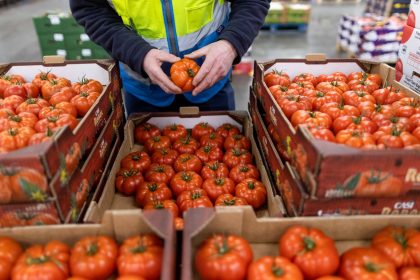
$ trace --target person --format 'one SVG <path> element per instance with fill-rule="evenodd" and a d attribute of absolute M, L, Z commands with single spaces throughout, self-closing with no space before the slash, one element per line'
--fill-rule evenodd
<path fill-rule="evenodd" d="M 262 25 L 269 8 L 270 0 L 118 0 L 70 0 L 70 6 L 74 17 L 84 28 L 90 38 L 110 53 L 113 58 L 119 61 L 120 73 L 124 90 L 125 107 L 128 114 L 136 112 L 177 111 L 180 106 L 199 106 L 201 110 L 234 110 L 235 106 L 233 90 L 230 83 L 232 65 L 239 62 L 243 54 L 247 51 Z M 195 60 L 202 66 L 192 81 L 195 88 L 192 92 L 183 93 L 168 77 L 170 66 L 184 56 Z"/>

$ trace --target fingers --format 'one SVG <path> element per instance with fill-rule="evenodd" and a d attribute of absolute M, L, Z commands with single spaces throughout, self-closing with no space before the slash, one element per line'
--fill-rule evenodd
<path fill-rule="evenodd" d="M 177 94 L 182 93 L 182 90 L 173 83 L 166 75 L 161 69 L 160 67 L 156 67 L 152 69 L 150 75 L 149 73 L 150 80 L 151 78 L 152 83 L 157 84 L 163 90 L 167 93 L 173 93 Z"/>
<path fill-rule="evenodd" d="M 193 52 L 189 54 L 185 55 L 185 57 L 192 59 L 196 59 L 207 55 L 209 47 L 210 46 L 205 46 L 207 47 L 204 47 Z"/>
<path fill-rule="evenodd" d="M 193 91 L 192 93 L 195 97 L 197 95 L 204 90 L 214 85 L 223 75 L 223 71 L 221 71 L 220 67 L 217 66 L 213 64 L 213 66 L 210 71 L 201 81 Z"/>
<path fill-rule="evenodd" d="M 180 58 L 172 54 L 162 51 L 159 54 L 158 60 L 171 63 L 174 63 L 180 60 Z"/>
<path fill-rule="evenodd" d="M 210 72 L 213 66 L 214 61 L 215 60 L 210 57 L 206 57 L 206 58 L 204 62 L 196 75 L 193 80 L 193 86 L 195 86 L 199 85 L 202 81 Z"/>

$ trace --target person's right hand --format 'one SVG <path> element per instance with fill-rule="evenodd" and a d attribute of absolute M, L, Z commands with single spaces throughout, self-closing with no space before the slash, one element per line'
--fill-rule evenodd
<path fill-rule="evenodd" d="M 181 59 L 167 52 L 155 49 L 151 49 L 146 55 L 143 61 L 143 68 L 149 77 L 152 83 L 157 85 L 163 90 L 167 93 L 172 93 L 179 94 L 183 91 L 173 83 L 166 74 L 162 71 L 161 66 L 163 62 L 175 63 L 177 61 Z"/>

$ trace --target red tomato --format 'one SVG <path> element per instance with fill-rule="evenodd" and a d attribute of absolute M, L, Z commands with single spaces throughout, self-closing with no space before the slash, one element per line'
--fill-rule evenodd
<path fill-rule="evenodd" d="M 327 114 L 331 117 L 332 121 L 341 116 L 354 116 L 356 117 L 360 115 L 359 109 L 356 107 L 349 105 L 345 105 L 341 103 L 331 102 L 332 103 L 327 103 L 321 106 L 320 111 Z"/>
<path fill-rule="evenodd" d="M 187 136 L 187 130 L 184 125 L 178 124 L 173 124 L 165 127 L 162 131 L 162 135 L 167 136 L 168 136 L 172 143 L 174 143 L 177 139 L 182 138 Z"/>
<path fill-rule="evenodd" d="M 46 132 L 48 128 L 52 129 L 60 127 L 63 127 L 68 125 L 70 129 L 74 130 L 77 126 L 79 122 L 74 116 L 67 114 L 62 114 L 56 117 L 48 117 L 44 119 L 42 119 L 37 122 L 34 127 L 37 132 Z"/>
<path fill-rule="evenodd" d="M 115 184 L 117 190 L 121 193 L 129 196 L 135 194 L 142 184 L 143 184 L 144 180 L 141 172 L 137 169 L 132 169 L 121 168 L 116 175 Z"/>
<path fill-rule="evenodd" d="M 230 135 L 240 134 L 240 129 L 232 124 L 226 123 L 224 124 L 223 124 L 219 127 L 216 129 L 216 133 L 224 138 L 226 138 Z"/>
<path fill-rule="evenodd" d="M 4 99 L 3 102 L 2 106 L 3 108 L 7 108 L 14 111 L 18 108 L 17 107 L 24 102 L 24 98 L 20 97 L 22 96 L 12 95 L 14 96 L 10 96 Z"/>
<path fill-rule="evenodd" d="M 341 94 L 340 94 L 335 91 L 324 92 L 318 91 L 312 101 L 312 109 L 315 110 L 320 110 L 321 107 L 325 104 L 332 102 L 340 103 L 342 102 L 342 98 Z"/>
<path fill-rule="evenodd" d="M 309 127 L 314 126 L 326 128 L 330 127 L 332 122 L 331 117 L 327 114 L 317 111 L 312 111 L 298 110 L 293 114 L 291 118 L 291 122 L 294 127 L 296 127 L 301 124 L 305 124 L 309 126 Z"/>
<path fill-rule="evenodd" d="M 144 143 L 146 151 L 150 154 L 152 154 L 156 151 L 160 149 L 170 149 L 171 147 L 171 142 L 169 137 L 165 136 L 158 136 L 150 138 Z"/>
<path fill-rule="evenodd" d="M 353 80 L 348 83 L 348 86 L 351 90 L 356 91 L 364 91 L 368 93 L 368 94 L 372 94 L 375 90 L 379 89 L 379 85 L 375 83 L 370 80 Z"/>
<path fill-rule="evenodd" d="M 144 172 L 150 167 L 151 162 L 150 158 L 148 154 L 144 152 L 132 152 L 125 156 L 121 161 L 121 168 L 130 169 L 134 169 L 138 170 L 143 173 Z"/>
<path fill-rule="evenodd" d="M 46 100 L 39 98 L 29 98 L 24 102 L 19 105 L 16 109 L 16 113 L 18 114 L 22 112 L 29 112 L 34 114 L 38 116 L 38 115 L 42 108 L 50 106 L 49 105 L 49 104 Z"/>
<path fill-rule="evenodd" d="M 368 92 L 362 91 L 347 91 L 343 93 L 343 97 L 345 104 L 355 106 L 357 107 L 361 102 L 368 101 L 375 103 L 376 101 L 374 96 L 367 93 Z"/>
<path fill-rule="evenodd" d="M 420 268 L 416 267 L 404 267 L 400 270 L 399 275 L 399 280 L 420 280 Z"/>
<path fill-rule="evenodd" d="M 375 146 L 376 142 L 375 139 L 371 133 L 365 132 L 361 130 L 347 129 L 338 132 L 336 136 L 336 142 L 340 144 L 344 144 L 355 148 L 369 148 Z"/>
<path fill-rule="evenodd" d="M 192 138 L 189 136 L 181 138 L 180 138 L 173 143 L 173 147 L 178 153 L 183 154 L 185 153 L 194 154 L 199 147 L 199 143 L 196 139 Z"/>
<path fill-rule="evenodd" d="M 201 175 L 204 181 L 205 180 L 211 178 L 224 177 L 228 177 L 229 173 L 229 169 L 228 168 L 223 162 L 215 161 L 210 161 L 206 163 L 205 163 L 201 171 Z"/>
<path fill-rule="evenodd" d="M 49 81 L 57 78 L 58 77 L 54 74 L 49 72 L 45 72 L 39 71 L 41 72 L 37 74 L 32 82 L 40 91 L 43 85 L 43 84 Z"/>
<path fill-rule="evenodd" d="M 172 193 L 165 183 L 145 182 L 144 182 L 137 188 L 136 195 L 136 201 L 138 205 L 143 206 L 154 201 L 162 201 L 172 199 Z"/>
<path fill-rule="evenodd" d="M 303 276 L 299 268 L 294 264 L 287 259 L 279 256 L 275 257 L 271 257 L 265 256 L 255 261 L 249 266 L 248 275 L 248 279 L 257 280 L 304 280 Z"/>
<path fill-rule="evenodd" d="M 418 98 L 414 98 L 406 97 L 396 101 L 391 105 L 394 112 L 396 116 L 410 118 L 412 115 L 420 113 L 420 99 Z"/>
<path fill-rule="evenodd" d="M 336 139 L 332 131 L 329 129 L 321 127 L 309 127 L 309 130 L 314 138 L 331 142 L 336 142 Z"/>
<path fill-rule="evenodd" d="M 205 146 L 217 147 L 221 149 L 223 148 L 223 143 L 224 145 L 225 139 L 230 135 L 228 135 L 225 137 L 221 135 L 216 132 L 202 136 L 200 140 L 200 144 L 202 147 Z"/>
<path fill-rule="evenodd" d="M 241 182 L 245 179 L 252 178 L 258 180 L 260 179 L 260 174 L 257 168 L 252 164 L 239 164 L 231 169 L 229 175 L 230 178 L 237 184 Z"/>
<path fill-rule="evenodd" d="M 171 188 L 175 195 L 176 196 L 180 195 L 183 191 L 190 190 L 198 189 L 202 187 L 203 181 L 200 175 L 199 176 L 196 172 L 190 171 L 181 171 L 183 172 L 178 172 L 171 180 L 170 184 Z"/>
<path fill-rule="evenodd" d="M 72 88 L 78 93 L 83 93 L 81 92 L 89 93 L 93 92 L 102 93 L 103 89 L 103 88 L 102 84 L 98 81 L 84 77 L 78 82 L 72 84 Z"/>
<path fill-rule="evenodd" d="M 315 89 L 314 84 L 308 81 L 302 81 L 304 82 L 300 82 L 292 83 L 289 87 L 289 89 L 293 89 L 297 90 L 298 95 L 299 94 L 303 94 L 305 91 L 309 90 L 313 90 Z"/>
<path fill-rule="evenodd" d="M 236 187 L 235 196 L 243 198 L 255 209 L 261 208 L 265 204 L 267 197 L 267 193 L 266 188 L 263 183 L 257 180 L 252 178 L 242 180 Z"/>
<path fill-rule="evenodd" d="M 304 96 L 289 95 L 284 97 L 276 100 L 286 117 L 290 118 L 296 111 L 301 110 L 311 110 L 312 108 L 312 104 L 310 99 Z"/>
<path fill-rule="evenodd" d="M 304 73 L 300 74 L 293 79 L 293 82 L 302 82 L 306 81 L 311 82 L 314 86 L 317 82 L 317 78 L 312 74 L 308 73 Z"/>
<path fill-rule="evenodd" d="M 155 125 L 148 123 L 143 123 L 135 127 L 134 136 L 137 142 L 143 145 L 147 142 L 148 139 L 160 136 L 160 130 Z"/>
<path fill-rule="evenodd" d="M 74 105 L 77 111 L 77 114 L 81 117 L 85 116 L 93 105 L 95 104 L 96 100 L 100 97 L 100 93 L 92 91 L 93 92 L 83 92 L 78 94 L 71 98 L 70 102 Z M 50 103 L 53 104 L 53 97 L 57 95 L 55 95 L 50 99 Z M 56 101 L 59 102 L 61 101 Z"/>
<path fill-rule="evenodd" d="M 402 148 L 415 145 L 420 144 L 420 140 L 409 132 L 400 129 L 396 126 L 389 126 L 385 127 L 381 127 L 374 135 L 377 141 L 377 145 L 381 144 L 388 148 Z"/>
<path fill-rule="evenodd" d="M 20 84 L 12 84 L 5 88 L 3 95 L 5 99 L 6 98 L 10 96 L 14 96 L 14 95 L 22 97 L 24 99 L 28 98 L 27 97 L 26 89 L 24 88 L 22 84 L 18 83 Z"/>
<path fill-rule="evenodd" d="M 176 150 L 163 148 L 156 151 L 152 154 L 151 159 L 152 163 L 164 164 L 172 166 L 178 156 L 178 152 Z"/>
<path fill-rule="evenodd" d="M 252 158 L 253 160 L 252 154 L 248 151 L 244 149 L 239 149 L 233 148 L 235 149 L 229 149 L 225 154 L 223 158 L 223 162 L 225 163 L 228 168 L 232 168 L 237 165 L 240 164 L 247 164 L 252 163 Z"/>
<path fill-rule="evenodd" d="M 223 152 L 220 148 L 216 147 L 208 146 L 203 146 L 195 152 L 195 155 L 204 163 L 211 161 L 222 161 L 223 159 Z"/>
<path fill-rule="evenodd" d="M 365 132 L 371 133 L 371 134 L 375 132 L 378 128 L 377 124 L 366 117 L 360 117 L 362 116 L 357 117 L 349 116 L 341 116 L 334 120 L 333 125 L 333 129 L 336 134 L 340 131 L 346 129 L 361 130 Z"/>
<path fill-rule="evenodd" d="M 182 213 L 186 211 L 191 208 L 199 208 L 203 207 L 210 208 L 214 206 L 208 197 L 206 192 L 202 189 L 195 189 L 193 190 L 188 190 L 181 192 L 177 198 L 177 203 L 179 208 L 181 212 Z"/>
<path fill-rule="evenodd" d="M 145 175 L 145 179 L 149 182 L 152 182 L 169 184 L 170 181 L 175 174 L 175 173 L 172 167 L 168 165 L 162 164 L 158 164 L 154 163 L 152 164 L 151 164 L 148 170 Z"/>
<path fill-rule="evenodd" d="M 391 87 L 387 87 L 382 89 L 378 89 L 372 92 L 372 94 L 375 98 L 376 99 L 376 103 L 382 105 L 387 104 L 391 104 L 405 97 L 406 97 L 406 93 L 398 89 L 392 88 L 392 85 Z"/>
<path fill-rule="evenodd" d="M 200 141 L 201 137 L 207 134 L 209 134 L 213 132 L 215 132 L 215 130 L 211 125 L 206 122 L 202 122 L 197 124 L 193 127 L 191 136 L 196 139 Z"/>
<path fill-rule="evenodd" d="M 268 89 L 276 100 L 288 95 L 293 95 L 291 96 L 299 95 L 299 91 L 297 90 L 299 89 L 280 86 L 276 85 L 278 86 L 273 86 Z"/>
<path fill-rule="evenodd" d="M 250 150 L 251 146 L 251 142 L 249 138 L 244 136 L 245 135 L 237 134 L 235 135 L 234 135 L 227 137 L 224 143 L 224 147 L 226 151 L 227 150 L 233 148 L 240 148 L 248 150 Z"/>
<path fill-rule="evenodd" d="M 247 201 L 243 198 L 236 197 L 230 194 L 222 194 L 216 199 L 215 206 L 241 206 L 248 205 Z"/>
<path fill-rule="evenodd" d="M 215 202 L 218 197 L 223 194 L 234 194 L 235 192 L 235 183 L 232 179 L 228 178 L 210 178 L 206 180 L 205 180 L 202 186 L 202 187 L 206 192 L 208 196 L 212 202 Z"/>
<path fill-rule="evenodd" d="M 290 80 L 289 76 L 285 73 L 283 72 L 279 72 L 275 70 L 273 70 L 273 71 L 264 75 L 264 82 L 266 83 L 267 87 L 270 87 L 274 85 L 288 86 L 290 84 Z"/>
<path fill-rule="evenodd" d="M 179 172 L 182 171 L 193 171 L 199 174 L 202 168 L 202 163 L 200 159 L 196 155 L 190 154 L 182 154 L 178 156 L 178 157 L 175 161 L 173 166 L 174 166 L 175 171 Z"/>
<path fill-rule="evenodd" d="M 70 81 L 64 78 L 58 78 L 56 79 L 52 79 L 47 82 L 45 82 L 42 86 L 41 90 L 42 96 L 45 100 L 49 101 L 51 97 L 65 87 L 70 87 L 71 85 Z"/>

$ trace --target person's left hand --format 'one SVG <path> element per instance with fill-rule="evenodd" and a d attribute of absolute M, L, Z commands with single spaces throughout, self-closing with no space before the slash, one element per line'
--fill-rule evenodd
<path fill-rule="evenodd" d="M 225 40 L 220 40 L 195 51 L 185 56 L 191 59 L 196 59 L 205 56 L 205 59 L 199 71 L 193 80 L 193 84 L 195 88 L 192 93 L 194 96 L 197 95 L 204 90 L 214 85 L 218 81 L 222 79 L 228 73 L 232 66 L 233 61 L 237 55 L 236 51 L 232 44 Z"/>

